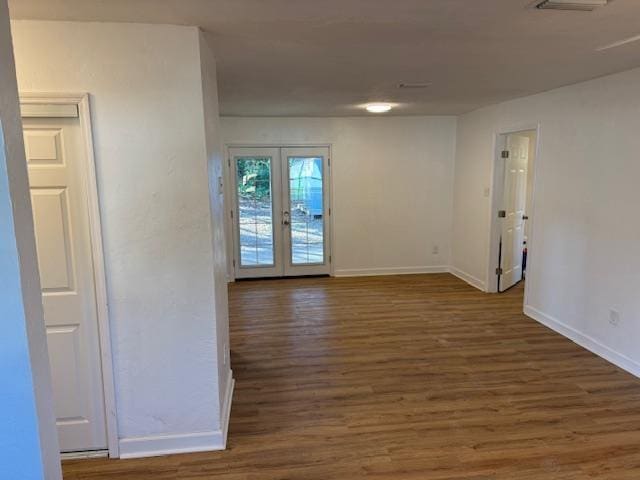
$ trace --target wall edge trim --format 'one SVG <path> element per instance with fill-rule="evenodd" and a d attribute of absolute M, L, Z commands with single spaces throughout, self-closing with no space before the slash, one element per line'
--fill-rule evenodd
<path fill-rule="evenodd" d="M 221 427 L 223 439 L 223 446 L 226 450 L 226 448 L 231 411 L 232 405 L 233 395 L 235 387 L 235 380 L 233 376 L 233 373 L 230 369 L 227 379 L 227 383 L 225 387 L 225 393 L 222 406 L 221 413 Z"/>

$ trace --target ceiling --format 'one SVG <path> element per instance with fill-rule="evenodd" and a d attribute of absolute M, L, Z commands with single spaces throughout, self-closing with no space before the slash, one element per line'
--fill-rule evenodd
<path fill-rule="evenodd" d="M 531 0 L 9 0 L 12 18 L 160 23 L 201 26 L 209 39 L 217 57 L 222 114 L 240 116 L 342 116 L 367 114 L 359 105 L 374 101 L 387 101 L 399 104 L 392 113 L 402 115 L 435 114 L 460 114 L 486 105 L 640 66 L 640 41 L 599 52 L 595 49 L 640 34 L 640 0 L 613 0 L 609 6 L 590 12 L 543 11 L 532 8 Z M 399 90 L 397 84 L 430 82 L 428 88 Z"/>

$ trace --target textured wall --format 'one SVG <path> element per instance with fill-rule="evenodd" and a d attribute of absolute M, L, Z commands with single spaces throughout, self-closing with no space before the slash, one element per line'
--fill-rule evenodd
<path fill-rule="evenodd" d="M 212 225 L 212 235 L 214 259 L 213 271 L 215 287 L 215 300 L 216 330 L 218 350 L 218 365 L 220 405 L 223 409 L 231 376 L 229 346 L 228 301 L 227 276 L 227 259 L 225 242 L 224 190 L 220 188 L 219 179 L 224 177 L 223 160 L 223 149 L 219 116 L 217 80 L 214 54 L 201 32 L 200 37 L 200 54 L 201 60 L 204 122 L 206 146 L 206 155 L 208 160 Z"/>
<path fill-rule="evenodd" d="M 214 263 L 203 115 L 203 102 L 198 29 L 189 27 L 129 24 L 14 21 L 14 25 L 19 88 L 24 91 L 90 92 L 105 254 L 117 397 L 119 435 L 125 439 L 210 431 L 220 428 L 213 270 Z"/>

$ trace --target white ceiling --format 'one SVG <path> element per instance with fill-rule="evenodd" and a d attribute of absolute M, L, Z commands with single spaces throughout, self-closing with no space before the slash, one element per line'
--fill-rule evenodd
<path fill-rule="evenodd" d="M 388 101 L 400 104 L 394 113 L 403 115 L 426 114 L 459 114 L 485 105 L 640 66 L 640 41 L 599 52 L 595 49 L 640 34 L 640 0 L 613 0 L 610 5 L 593 12 L 542 11 L 531 8 L 531 0 L 9 0 L 13 18 L 139 22 L 202 26 L 217 54 L 222 114 L 227 115 L 256 116 L 321 116 L 366 114 L 358 105 L 372 101 Z M 399 90 L 396 85 L 403 82 L 431 82 L 427 89 Z"/>

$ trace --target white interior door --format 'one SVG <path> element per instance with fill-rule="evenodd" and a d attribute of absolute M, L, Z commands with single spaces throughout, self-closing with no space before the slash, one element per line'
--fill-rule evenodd
<path fill-rule="evenodd" d="M 60 447 L 63 452 L 70 452 L 107 449 L 107 442 L 94 276 L 86 195 L 82 171 L 83 153 L 82 134 L 78 118 L 24 118 L 23 123 L 42 293 Z"/>
<path fill-rule="evenodd" d="M 232 197 L 233 207 L 232 211 L 234 231 L 234 265 L 236 278 L 254 278 L 330 274 L 329 173 L 329 151 L 327 147 L 251 148 L 230 148 L 229 164 L 233 187 Z"/>
<path fill-rule="evenodd" d="M 501 210 L 502 222 L 500 249 L 500 264 L 499 291 L 504 291 L 521 281 L 523 277 L 522 265 L 525 234 L 524 228 L 527 187 L 527 175 L 529 148 L 529 138 L 521 135 L 511 134 L 507 136 L 506 150 L 509 154 L 504 160 L 504 178 L 503 201 Z"/>

